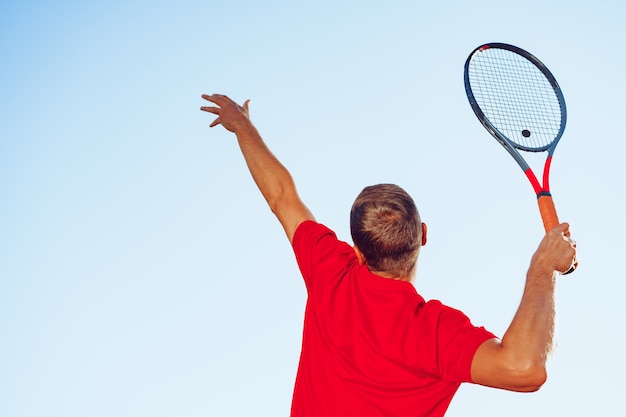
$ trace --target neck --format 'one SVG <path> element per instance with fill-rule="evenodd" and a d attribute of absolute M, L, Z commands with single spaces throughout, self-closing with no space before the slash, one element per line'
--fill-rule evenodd
<path fill-rule="evenodd" d="M 412 283 L 414 278 L 414 273 L 408 276 L 404 276 L 400 277 L 387 273 L 383 271 L 377 271 L 367 268 L 371 271 L 370 272 L 381 277 L 394 280 L 410 282 Z"/>

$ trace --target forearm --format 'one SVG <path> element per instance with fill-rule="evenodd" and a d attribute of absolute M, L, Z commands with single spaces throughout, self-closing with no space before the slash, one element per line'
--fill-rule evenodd
<path fill-rule="evenodd" d="M 555 292 L 556 280 L 560 273 L 569 270 L 575 261 L 575 242 L 568 238 L 569 228 L 568 223 L 563 223 L 551 230 L 543 239 L 533 257 L 527 273 L 526 282 L 521 302 L 515 315 L 502 340 L 492 339 L 482 344 L 477 351 L 472 362 L 472 378 L 474 382 L 484 385 L 518 391 L 534 391 L 540 388 L 547 378 L 546 369 L 546 362 L 553 347 L 553 339 L 555 323 Z"/>
<path fill-rule="evenodd" d="M 553 341 L 555 317 L 555 300 L 554 300 L 556 273 L 553 269 L 533 262 L 529 268 L 523 296 L 517 311 L 508 329 L 503 337 L 501 346 L 507 358 L 521 371 L 545 372 L 545 364 L 553 346 Z"/>
<path fill-rule="evenodd" d="M 282 197 L 291 193 L 295 193 L 295 186 L 292 178 L 289 172 L 275 156 L 271 152 L 252 123 L 250 123 L 244 127 L 237 130 L 236 134 L 240 148 L 250 172 L 257 186 L 269 205 L 271 209 L 275 212 L 278 203 Z"/>
<path fill-rule="evenodd" d="M 472 380 L 476 383 L 488 386 L 523 392 L 535 391 L 541 387 L 547 378 L 545 364 L 552 347 L 555 311 L 554 306 L 554 280 L 553 271 L 531 264 L 527 275 L 527 279 L 522 299 L 513 320 L 501 341 L 493 339 L 486 342 L 477 350 L 472 363 Z"/>

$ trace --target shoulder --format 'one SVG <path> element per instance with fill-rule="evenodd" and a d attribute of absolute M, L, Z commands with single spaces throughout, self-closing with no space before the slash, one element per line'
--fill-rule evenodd
<path fill-rule="evenodd" d="M 458 329 L 464 327 L 474 327 L 469 317 L 462 311 L 444 304 L 438 300 L 430 300 L 425 302 L 424 307 L 424 311 L 425 315 L 436 321 L 438 326 Z"/>
<path fill-rule="evenodd" d="M 496 337 L 483 327 L 475 326 L 464 312 L 446 305 L 437 300 L 433 300 L 425 303 L 424 307 L 425 325 L 430 332 L 435 341 L 438 367 L 443 378 L 454 381 L 465 382 L 471 381 L 471 372 L 472 360 L 479 346 L 488 340 Z"/>
<path fill-rule="evenodd" d="M 304 237 L 309 234 L 316 233 L 330 233 L 334 235 L 334 233 L 331 229 L 324 225 L 313 220 L 303 220 L 297 227 L 294 233 L 293 244 L 298 240 Z"/>
<path fill-rule="evenodd" d="M 311 276 L 335 273 L 352 260 L 356 258 L 353 248 L 347 243 L 339 240 L 334 231 L 324 225 L 310 220 L 301 223 L 295 231 L 292 243 L 293 248 L 299 267 L 306 280 Z"/>
<path fill-rule="evenodd" d="M 325 247 L 329 247 L 339 245 L 347 245 L 346 243 L 339 241 L 334 231 L 322 224 L 312 220 L 305 220 L 296 228 L 292 242 L 292 246 L 296 254 L 304 250 L 311 249 L 322 246 Z"/>
<path fill-rule="evenodd" d="M 444 341 L 460 343 L 469 343 L 473 349 L 477 348 L 479 344 L 486 340 L 495 336 L 483 327 L 474 325 L 469 317 L 462 311 L 446 305 L 437 300 L 432 300 L 425 303 L 424 308 L 424 315 L 431 324 L 436 327 L 435 331 L 439 340 Z"/>
<path fill-rule="evenodd" d="M 440 300 L 433 299 L 425 302 L 424 307 L 426 311 L 433 315 L 440 315 L 448 317 L 467 318 L 467 316 L 460 310 L 449 306 L 442 303 Z"/>

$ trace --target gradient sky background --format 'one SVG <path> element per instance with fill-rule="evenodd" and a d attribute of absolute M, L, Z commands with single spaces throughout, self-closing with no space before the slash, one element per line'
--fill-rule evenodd
<path fill-rule="evenodd" d="M 485 42 L 507 42 L 527 49 L 546 63 L 563 88 L 568 107 L 568 126 L 554 158 L 551 183 L 561 220 L 570 222 L 579 249 L 580 269 L 558 282 L 558 350 L 551 363 L 548 383 L 536 394 L 519 394 L 464 384 L 450 407 L 448 416 L 522 416 L 583 415 L 626 416 L 626 356 L 624 250 L 624 153 L 626 4 L 622 1 L 383 1 L 177 1 L 39 2 L 25 0 L 0 2 L 0 401 L 0 415 L 5 417 L 164 416 L 288 416 L 298 357 L 306 292 L 286 238 L 249 176 L 233 136 L 220 127 L 209 129 L 212 116 L 199 111 L 201 93 L 224 93 L 241 103 L 250 97 L 252 118 L 271 148 L 293 173 L 303 199 L 318 218 L 349 242 L 348 211 L 355 196 L 366 184 L 397 182 L 413 195 L 429 228 L 429 242 L 422 252 L 416 286 L 422 294 L 463 310 L 477 323 L 502 336 L 517 308 L 528 262 L 544 232 L 531 188 L 515 163 L 477 121 L 465 97 L 462 75 L 464 61 L 473 48 Z"/>

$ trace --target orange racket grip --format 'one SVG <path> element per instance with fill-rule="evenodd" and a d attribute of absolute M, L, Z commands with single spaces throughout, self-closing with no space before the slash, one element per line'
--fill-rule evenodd
<path fill-rule="evenodd" d="M 556 211 L 553 201 L 552 196 L 543 194 L 539 196 L 537 201 L 544 226 L 546 232 L 547 232 L 555 227 L 559 224 L 559 220 Z"/>
<path fill-rule="evenodd" d="M 538 197 L 538 204 L 545 230 L 547 232 L 555 227 L 560 224 L 553 201 L 552 196 L 544 194 Z M 564 273 L 564 275 L 572 273 L 576 269 L 576 265 L 573 265 L 568 271 Z"/>

